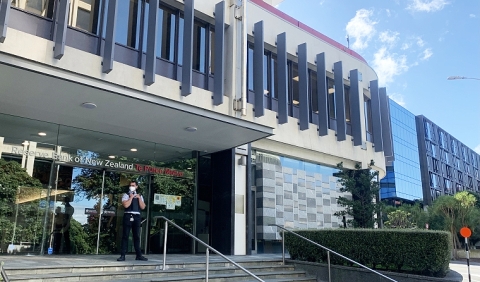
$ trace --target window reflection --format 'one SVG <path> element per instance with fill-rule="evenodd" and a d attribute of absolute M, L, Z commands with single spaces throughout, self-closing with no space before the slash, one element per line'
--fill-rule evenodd
<path fill-rule="evenodd" d="M 318 99 L 317 80 L 317 73 L 313 71 L 310 70 L 309 73 L 309 77 L 310 95 L 309 95 L 311 98 L 311 108 L 314 113 L 318 113 L 319 112 L 318 105 Z"/>
<path fill-rule="evenodd" d="M 344 91 L 345 103 L 344 102 L 345 114 L 346 122 L 351 122 L 350 104 L 350 87 L 349 87 L 345 85 L 344 87 Z"/>
<path fill-rule="evenodd" d="M 55 0 L 29 0 L 27 1 L 12 1 L 12 2 L 11 6 L 19 8 L 31 13 L 44 17 L 52 19 L 53 18 L 54 4 Z"/>
<path fill-rule="evenodd" d="M 200 72 L 205 73 L 206 71 L 206 34 L 207 36 L 206 29 L 206 25 L 200 22 L 196 21 L 194 23 L 193 46 L 193 57 L 192 68 Z"/>
<path fill-rule="evenodd" d="M 290 97 L 292 98 L 291 102 L 292 100 L 293 105 L 299 105 L 299 79 L 298 68 L 298 64 L 292 61 L 291 66 L 291 79 L 289 80 L 291 84 L 290 91 L 291 92 Z"/>
<path fill-rule="evenodd" d="M 166 60 L 174 62 L 175 49 L 174 46 L 175 42 L 175 38 L 176 20 L 177 16 L 174 11 L 169 9 L 165 7 L 159 7 L 158 19 L 157 26 L 157 33 L 156 52 L 157 56 Z M 145 11 L 143 45 L 143 51 L 146 52 L 147 44 L 148 27 L 149 13 L 149 3 L 147 2 L 145 7 Z"/>
<path fill-rule="evenodd" d="M 104 1 L 98 0 L 92 0 L 90 1 L 73 1 L 70 5 L 69 20 L 68 22 L 70 26 L 75 27 L 94 34 L 99 34 L 100 18 L 100 8 Z"/>
<path fill-rule="evenodd" d="M 117 43 L 134 48 L 138 48 L 139 42 L 140 19 L 141 9 L 138 0 L 124 0 L 122 1 L 118 1 L 117 5 L 116 28 L 116 34 L 115 38 Z"/>
<path fill-rule="evenodd" d="M 335 100 L 335 94 L 334 83 L 333 79 L 327 77 L 327 82 L 328 102 L 328 107 L 329 115 L 330 119 L 336 119 Z"/>

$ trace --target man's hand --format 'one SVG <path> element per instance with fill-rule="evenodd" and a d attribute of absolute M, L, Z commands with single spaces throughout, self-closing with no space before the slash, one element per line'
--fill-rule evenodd
<path fill-rule="evenodd" d="M 130 199 L 134 198 L 136 196 L 132 193 L 130 193 L 129 196 Z"/>
<path fill-rule="evenodd" d="M 140 199 L 141 197 L 141 195 L 139 194 L 137 194 L 133 197 Z"/>

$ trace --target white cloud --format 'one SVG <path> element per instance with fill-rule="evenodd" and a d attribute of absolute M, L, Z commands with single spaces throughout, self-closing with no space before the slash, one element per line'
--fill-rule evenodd
<path fill-rule="evenodd" d="M 352 46 L 353 49 L 363 49 L 368 47 L 368 43 L 376 32 L 374 26 L 374 25 L 378 23 L 370 19 L 373 14 L 373 10 L 361 9 L 356 11 L 356 15 L 347 23 L 346 30 L 347 34 L 351 37 L 355 39 L 355 41 Z"/>
<path fill-rule="evenodd" d="M 401 49 L 402 50 L 406 50 L 410 48 L 411 44 L 407 43 L 403 43 Z"/>
<path fill-rule="evenodd" d="M 391 11 L 388 9 L 386 9 L 387 15 L 389 17 L 391 17 Z"/>
<path fill-rule="evenodd" d="M 432 48 L 428 48 L 423 51 L 423 55 L 422 60 L 426 60 L 432 56 L 433 54 L 432 50 L 430 49 Z"/>
<path fill-rule="evenodd" d="M 445 0 L 410 0 L 411 4 L 406 8 L 415 12 L 433 12 L 441 10 L 448 4 L 450 3 Z"/>
<path fill-rule="evenodd" d="M 477 16 L 474 14 L 470 14 L 470 16 L 469 14 L 470 18 L 475 18 Z"/>
<path fill-rule="evenodd" d="M 474 148 L 474 151 L 478 153 L 479 155 L 480 153 L 480 144 L 478 145 Z"/>
<path fill-rule="evenodd" d="M 386 85 L 391 82 L 392 82 L 394 77 L 408 70 L 407 61 L 405 55 L 398 56 L 397 54 L 390 54 L 386 47 L 381 47 L 374 55 L 373 66 L 379 78 L 379 83 L 382 85 Z"/>
<path fill-rule="evenodd" d="M 405 107 L 406 103 L 402 94 L 396 93 L 389 93 L 388 95 L 390 99 L 394 100 L 396 103 L 403 107 Z"/>
<path fill-rule="evenodd" d="M 419 47 L 423 47 L 425 44 L 425 43 L 421 37 L 417 37 L 417 42 L 416 42 Z"/>
<path fill-rule="evenodd" d="M 386 43 L 390 45 L 393 45 L 398 39 L 399 32 L 385 31 L 384 31 L 379 34 L 379 38 L 381 42 Z"/>

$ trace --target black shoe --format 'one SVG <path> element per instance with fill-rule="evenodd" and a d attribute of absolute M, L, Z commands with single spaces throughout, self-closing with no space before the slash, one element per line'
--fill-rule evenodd
<path fill-rule="evenodd" d="M 137 256 L 135 260 L 148 261 L 148 259 L 143 256 Z"/>
<path fill-rule="evenodd" d="M 125 257 L 126 256 L 122 255 L 116 260 L 119 261 L 125 261 Z"/>

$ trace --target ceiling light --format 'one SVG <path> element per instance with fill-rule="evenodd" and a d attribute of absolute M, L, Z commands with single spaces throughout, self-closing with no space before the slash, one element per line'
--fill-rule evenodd
<path fill-rule="evenodd" d="M 293 100 L 293 104 L 298 105 L 299 103 L 299 101 L 295 100 Z"/>
<path fill-rule="evenodd" d="M 29 142 L 28 141 L 24 141 L 22 144 L 22 145 L 27 146 L 29 145 Z"/>
<path fill-rule="evenodd" d="M 82 103 L 81 106 L 87 109 L 93 109 L 97 108 L 97 105 L 93 103 L 89 102 L 84 102 L 86 103 Z"/>
<path fill-rule="evenodd" d="M 133 152 L 137 152 L 137 149 L 135 148 L 131 148 L 130 151 Z"/>
<path fill-rule="evenodd" d="M 195 127 L 188 127 L 184 128 L 184 130 L 189 132 L 193 132 L 197 131 L 197 128 Z"/>
<path fill-rule="evenodd" d="M 328 91 L 329 94 L 333 94 L 335 92 L 334 88 L 329 88 Z"/>
<path fill-rule="evenodd" d="M 39 132 L 38 135 L 43 137 L 44 136 L 48 135 L 44 132 Z"/>
<path fill-rule="evenodd" d="M 293 80 L 298 82 L 299 80 L 299 76 L 296 76 L 292 78 Z"/>
<path fill-rule="evenodd" d="M 115 159 L 115 156 L 111 155 L 109 156 L 108 157 L 108 158 L 113 159 Z"/>
<path fill-rule="evenodd" d="M 269 93 L 269 90 L 264 89 L 264 93 L 265 95 Z"/>

